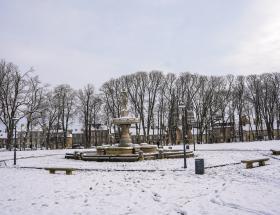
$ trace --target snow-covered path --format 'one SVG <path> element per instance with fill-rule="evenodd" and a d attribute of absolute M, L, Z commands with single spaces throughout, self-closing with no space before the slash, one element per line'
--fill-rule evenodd
<path fill-rule="evenodd" d="M 204 175 L 194 175 L 194 159 L 188 159 L 188 167 L 187 171 L 182 171 L 183 159 L 148 161 L 133 163 L 107 163 L 87 162 L 63 159 L 63 154 L 44 157 L 18 160 L 18 167 L 69 166 L 79 168 L 96 169 L 101 171 L 77 171 L 69 176 L 62 173 L 51 175 L 46 170 L 13 168 L 12 161 L 6 162 L 8 166 L 0 168 L 0 207 L 1 215 L 12 214 L 222 214 L 263 214 L 280 214 L 280 157 L 270 155 L 270 148 L 280 149 L 280 143 L 276 141 L 271 142 L 241 143 L 209 145 L 199 145 L 197 148 L 202 150 L 195 152 L 197 156 L 205 159 L 205 165 L 210 166 L 240 162 L 243 158 L 271 156 L 267 166 L 250 169 L 245 169 L 244 164 L 232 165 L 215 168 L 208 168 Z M 55 151 L 41 151 L 40 155 L 60 154 Z M 153 172 L 135 171 L 113 171 L 114 169 L 123 170 L 157 170 Z M 7 158 L 12 155 L 12 152 L 1 152 L 0 156 Z M 24 156 L 30 155 L 31 152 L 23 152 Z M 214 149 L 218 151 L 208 151 Z"/>

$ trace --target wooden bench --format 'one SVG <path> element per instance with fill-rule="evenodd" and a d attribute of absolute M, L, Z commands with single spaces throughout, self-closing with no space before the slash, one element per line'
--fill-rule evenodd
<path fill-rule="evenodd" d="M 270 159 L 268 158 L 263 158 L 259 159 L 247 160 L 242 160 L 241 162 L 246 164 L 246 168 L 248 169 L 249 168 L 253 168 L 253 163 L 254 163 L 258 162 L 259 164 L 259 166 L 263 166 L 265 165 L 265 161 L 267 161 Z"/>
<path fill-rule="evenodd" d="M 56 171 L 65 171 L 66 173 L 66 175 L 71 175 L 72 173 L 72 171 L 76 170 L 72 168 L 62 168 L 52 167 L 50 168 L 45 168 L 45 170 L 48 170 L 50 174 L 55 174 Z"/>
<path fill-rule="evenodd" d="M 280 155 L 280 150 L 275 150 L 271 149 L 272 153 L 272 155 Z"/>

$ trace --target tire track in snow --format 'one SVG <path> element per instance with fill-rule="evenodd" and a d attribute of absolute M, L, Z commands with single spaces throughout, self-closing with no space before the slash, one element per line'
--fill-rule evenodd
<path fill-rule="evenodd" d="M 227 185 L 232 183 L 233 179 L 227 180 L 223 177 L 222 178 L 224 182 L 222 185 L 222 188 L 218 189 L 215 190 L 215 196 L 210 199 L 210 202 L 217 205 L 230 208 L 241 211 L 257 215 L 274 215 L 265 211 L 257 210 L 245 207 L 238 204 L 233 203 L 229 203 L 221 199 L 220 194 L 226 190 L 227 189 Z"/>
<path fill-rule="evenodd" d="M 263 211 L 251 209 L 251 208 L 244 207 L 240 205 L 232 203 L 228 203 L 220 199 L 217 200 L 212 198 L 210 201 L 211 202 L 218 205 L 231 208 L 234 209 L 235 209 L 249 213 L 257 215 L 273 215 L 273 214 Z"/>

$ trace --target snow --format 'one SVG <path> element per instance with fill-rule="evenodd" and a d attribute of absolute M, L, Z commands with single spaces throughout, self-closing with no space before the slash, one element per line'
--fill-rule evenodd
<path fill-rule="evenodd" d="M 64 159 L 64 153 L 73 150 L 57 150 L 21 151 L 17 152 L 18 158 L 26 158 L 17 160 L 17 166 L 13 168 L 13 152 L 8 151 L 0 152 L 0 160 L 5 160 L 6 166 L 0 161 L 0 176 L 1 180 L 0 187 L 0 215 L 21 214 L 135 214 L 222 214 L 236 214 L 240 215 L 247 214 L 280 214 L 280 156 L 272 156 L 269 149 L 280 149 L 280 141 L 261 141 L 263 142 L 215 144 L 206 144 L 196 145 L 196 158 L 204 158 L 206 167 L 204 175 L 194 175 L 194 158 L 187 159 L 188 169 L 182 169 L 184 159 L 157 160 L 128 163 L 89 162 Z M 243 159 L 269 157 L 268 165 L 251 169 L 245 169 L 245 164 L 237 164 Z M 53 175 L 42 169 L 20 168 L 24 167 L 53 167 L 72 167 L 86 170 L 76 171 L 71 175 L 60 172 Z M 230 164 L 230 165 L 218 167 L 213 166 Z M 183 146 L 176 146 L 172 148 L 180 148 Z"/>

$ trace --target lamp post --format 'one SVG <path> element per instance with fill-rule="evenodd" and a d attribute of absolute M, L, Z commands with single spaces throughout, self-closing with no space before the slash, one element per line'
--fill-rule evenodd
<path fill-rule="evenodd" d="M 136 131 L 136 144 L 139 144 L 140 140 L 139 142 L 139 130 L 138 125 L 139 127 L 140 126 L 140 122 L 139 125 L 137 124 L 135 125 Z"/>
<path fill-rule="evenodd" d="M 186 155 L 186 144 L 184 132 L 183 125 L 184 124 L 183 121 L 183 113 L 185 109 L 185 105 L 182 103 L 180 104 L 179 105 L 180 110 L 181 108 L 181 112 L 182 128 L 182 140 L 180 141 L 183 141 L 184 157 L 184 168 L 187 168 Z"/>
<path fill-rule="evenodd" d="M 194 119 L 192 123 L 192 127 L 193 133 L 192 131 L 193 139 L 194 151 L 196 151 L 196 145 L 195 141 L 194 130 L 195 123 Z M 196 142 L 197 140 L 197 133 L 196 135 Z"/>
<path fill-rule="evenodd" d="M 192 133 L 193 147 L 194 151 L 196 151 L 196 145 L 194 135 L 194 128 L 196 125 L 196 123 L 194 113 L 192 109 L 191 108 L 186 112 L 188 112 L 188 116 L 187 119 L 188 125 L 190 125 L 192 129 Z"/>
<path fill-rule="evenodd" d="M 24 125 L 25 124 L 21 124 L 20 129 L 21 127 L 20 134 L 20 145 L 19 143 L 20 147 L 20 152 L 22 149 L 22 132 Z"/>
<path fill-rule="evenodd" d="M 14 165 L 16 165 L 16 132 L 17 134 L 16 128 L 17 120 L 18 122 L 19 118 L 14 118 L 16 117 L 12 118 L 14 126 L 15 132 L 14 147 Z"/>

